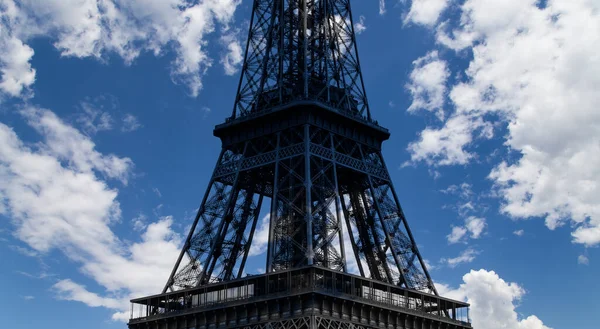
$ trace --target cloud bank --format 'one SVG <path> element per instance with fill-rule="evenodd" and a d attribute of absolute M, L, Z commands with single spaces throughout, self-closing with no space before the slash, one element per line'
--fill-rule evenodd
<path fill-rule="evenodd" d="M 241 61 L 239 43 L 231 38 L 229 24 L 233 22 L 233 15 L 241 0 L 202 0 L 198 1 L 182 0 L 47 0 L 42 3 L 36 0 L 0 0 L 0 93 L 15 97 L 29 97 L 36 73 L 30 62 L 35 52 L 28 44 L 32 39 L 42 37 L 50 39 L 62 57 L 92 58 L 104 61 L 111 55 L 119 56 L 125 63 L 130 64 L 144 51 L 159 56 L 167 52 L 173 52 L 175 57 L 171 64 L 171 76 L 173 81 L 187 86 L 191 95 L 196 97 L 202 86 L 202 77 L 213 62 L 207 51 L 207 37 L 219 27 L 222 34 L 229 36 L 229 41 L 224 43 L 229 55 L 224 63 L 227 74 L 238 67 Z"/>
<path fill-rule="evenodd" d="M 457 7 L 461 17 L 445 20 L 433 27 L 439 46 L 461 54 L 473 54 L 468 67 L 464 72 L 453 72 L 461 76 L 456 83 L 444 80 L 443 60 L 428 54 L 415 62 L 409 85 L 414 99 L 410 112 L 431 111 L 444 106 L 452 110 L 444 117 L 438 115 L 439 121 L 425 128 L 408 148 L 413 163 L 424 162 L 431 166 L 465 165 L 477 160 L 479 156 L 472 150 L 479 142 L 496 138 L 502 139 L 506 151 L 516 155 L 517 161 L 496 161 L 488 177 L 494 185 L 498 196 L 503 200 L 501 211 L 513 218 L 544 218 L 548 228 L 552 229 L 568 223 L 574 227 L 572 234 L 573 242 L 587 246 L 600 245 L 600 112 L 596 109 L 600 101 L 600 59 L 597 55 L 600 47 L 600 2 L 584 0 L 550 0 L 543 4 L 536 0 L 468 0 Z M 426 67 L 423 63 L 437 63 L 438 68 L 422 76 Z M 434 95 L 426 99 L 421 95 Z"/>

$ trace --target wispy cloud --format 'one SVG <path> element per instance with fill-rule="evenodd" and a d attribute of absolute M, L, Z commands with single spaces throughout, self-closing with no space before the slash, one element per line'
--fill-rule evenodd
<path fill-rule="evenodd" d="M 360 34 L 364 32 L 367 28 L 365 22 L 366 18 L 362 15 L 360 16 L 358 21 L 354 23 L 354 30 L 356 34 Z"/>
<path fill-rule="evenodd" d="M 469 248 L 460 253 L 459 256 L 452 258 L 443 258 L 440 262 L 452 268 L 456 267 L 461 264 L 470 263 L 475 260 L 476 256 L 481 252 L 475 250 L 471 248 Z"/>
<path fill-rule="evenodd" d="M 47 253 L 53 250 L 62 252 L 70 261 L 80 266 L 80 271 L 101 287 L 101 292 L 93 292 L 68 278 L 61 278 L 53 288 L 59 299 L 80 301 L 89 305 L 105 307 L 115 311 L 114 319 L 126 320 L 128 305 L 127 301 L 131 296 L 153 293 L 160 289 L 179 252 L 180 238 L 171 228 L 173 221 L 172 217 L 164 217 L 147 225 L 141 236 L 141 240 L 126 243 L 118 238 L 110 227 L 121 219 L 120 205 L 116 199 L 118 190 L 108 186 L 116 181 L 126 183 L 133 170 L 133 162 L 127 158 L 103 154 L 97 151 L 91 139 L 60 119 L 51 111 L 29 107 L 21 112 L 26 122 L 34 128 L 43 138 L 34 148 L 23 142 L 11 128 L 0 123 L 0 194 L 5 205 L 5 213 L 12 218 L 15 236 L 26 244 L 36 253 Z M 44 278 L 43 274 L 38 275 L 20 272 L 20 274 L 33 278 Z"/>
<path fill-rule="evenodd" d="M 123 117 L 121 131 L 126 132 L 131 132 L 139 129 L 143 127 L 143 126 L 139 121 L 137 117 L 133 115 L 128 113 Z"/>

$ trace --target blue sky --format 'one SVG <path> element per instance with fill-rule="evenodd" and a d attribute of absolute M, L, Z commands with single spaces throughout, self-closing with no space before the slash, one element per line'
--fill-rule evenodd
<path fill-rule="evenodd" d="M 3 260 L 0 270 L 0 322 L 7 328 L 80 328 L 83 320 L 89 328 L 124 328 L 129 298 L 161 291 L 206 187 L 221 146 L 211 129 L 231 114 L 252 1 L 214 0 L 197 1 L 171 0 L 0 0 L 0 249 Z M 600 115 L 598 110 L 600 79 L 600 4 L 591 0 L 390 0 L 352 2 L 362 70 L 373 116 L 393 134 L 384 145 L 384 155 L 409 223 L 440 292 L 448 296 L 470 301 L 473 324 L 478 329 L 513 328 L 595 328 L 593 316 L 599 308 L 597 283 L 600 231 Z M 257 273 L 264 269 L 264 239 L 259 235 L 246 272 Z"/>

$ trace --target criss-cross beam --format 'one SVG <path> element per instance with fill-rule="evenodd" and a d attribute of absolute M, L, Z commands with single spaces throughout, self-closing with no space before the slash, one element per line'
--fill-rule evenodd
<path fill-rule="evenodd" d="M 236 118 L 269 111 L 299 99 L 317 101 L 350 115 L 360 118 L 372 120 L 364 87 L 357 50 L 352 17 L 349 0 L 254 0 L 253 10 L 247 44 L 245 58 L 233 111 L 232 118 Z"/>
<path fill-rule="evenodd" d="M 265 197 L 270 200 L 266 269 L 268 273 L 306 266 L 320 266 L 343 272 L 349 272 L 345 249 L 350 246 L 360 275 L 387 283 L 437 293 L 404 215 L 381 153 L 381 143 L 389 138 L 389 132 L 371 119 L 360 68 L 349 0 L 255 0 L 244 62 L 232 117 L 214 130 L 223 143 L 223 149 L 196 217 L 164 290 L 178 290 L 242 277 Z"/>

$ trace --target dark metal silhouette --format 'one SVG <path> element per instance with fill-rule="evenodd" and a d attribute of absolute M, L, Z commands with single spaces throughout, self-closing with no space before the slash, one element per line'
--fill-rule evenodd
<path fill-rule="evenodd" d="M 358 328 L 375 324 L 415 328 L 471 328 L 465 316 L 458 312 L 468 304 L 439 297 L 405 218 L 381 153 L 381 143 L 389 138 L 389 132 L 372 119 L 361 74 L 349 0 L 255 0 L 245 56 L 232 116 L 215 128 L 214 134 L 222 140 L 223 148 L 194 222 L 162 294 L 133 301 L 140 313 L 136 315 L 133 308 L 130 328 L 164 328 L 152 321 L 162 319 L 175 328 L 189 328 L 180 324 L 182 317 L 196 328 L 228 327 L 269 328 Z M 245 277 L 245 267 L 264 202 L 270 200 L 266 275 Z M 350 261 L 361 276 L 348 274 Z M 209 309 L 215 305 L 228 308 L 217 314 Z M 265 300 L 265 305 L 257 305 L 255 300 Z M 290 301 L 289 294 L 299 298 Z"/>

